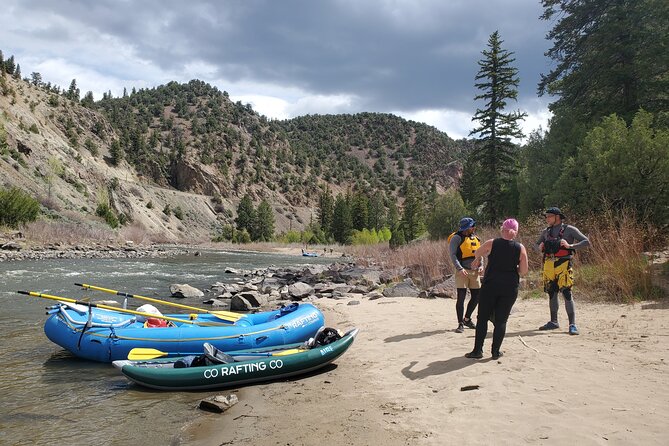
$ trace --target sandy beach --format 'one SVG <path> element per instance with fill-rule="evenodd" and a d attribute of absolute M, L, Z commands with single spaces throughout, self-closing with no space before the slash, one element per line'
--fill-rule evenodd
<path fill-rule="evenodd" d="M 484 359 L 476 361 L 462 357 L 473 347 L 474 329 L 461 334 L 455 333 L 455 302 L 450 299 L 385 298 L 376 300 L 361 299 L 357 305 L 348 300 L 319 299 L 315 302 L 324 312 L 329 325 L 345 328 L 356 326 L 362 330 L 352 348 L 331 367 L 320 373 L 290 381 L 275 382 L 240 389 L 240 403 L 222 415 L 208 415 L 183 430 L 182 443 L 194 445 L 248 444 L 259 445 L 306 445 L 327 444 L 350 445 L 468 444 L 669 445 L 669 385 L 669 304 L 648 302 L 634 305 L 597 304 L 577 302 L 577 313 L 581 336 L 569 336 L 565 328 L 547 333 L 536 329 L 547 320 L 548 310 L 546 299 L 518 300 L 508 321 L 503 357 L 493 362 L 489 355 L 490 339 L 486 339 Z M 474 390 L 462 390 L 468 386 L 479 386 Z"/>

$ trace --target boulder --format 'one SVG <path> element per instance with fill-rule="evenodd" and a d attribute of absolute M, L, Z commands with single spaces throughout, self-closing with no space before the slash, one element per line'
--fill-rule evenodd
<path fill-rule="evenodd" d="M 172 297 L 185 298 L 190 298 L 194 297 L 199 298 L 204 296 L 204 293 L 202 291 L 187 284 L 171 284 L 170 287 L 170 292 Z"/>
<path fill-rule="evenodd" d="M 20 251 L 23 247 L 18 243 L 10 241 L 11 242 L 4 243 L 0 245 L 0 249 L 4 250 L 15 251 Z"/>
<path fill-rule="evenodd" d="M 248 299 L 239 295 L 236 295 L 231 299 L 230 304 L 230 311 L 250 311 L 259 308 L 259 304 L 257 301 Z"/>
<path fill-rule="evenodd" d="M 288 287 L 288 293 L 291 298 L 296 299 L 301 299 L 306 297 L 313 293 L 314 289 L 309 285 L 303 282 L 296 282 Z"/>
<path fill-rule="evenodd" d="M 409 277 L 402 282 L 391 286 L 387 288 L 382 292 L 385 297 L 418 297 L 420 292 L 420 291 L 414 284 L 412 280 Z"/>
<path fill-rule="evenodd" d="M 441 298 L 455 298 L 455 278 L 451 275 L 447 276 L 445 280 L 433 286 L 427 290 L 430 297 L 434 297 Z"/>

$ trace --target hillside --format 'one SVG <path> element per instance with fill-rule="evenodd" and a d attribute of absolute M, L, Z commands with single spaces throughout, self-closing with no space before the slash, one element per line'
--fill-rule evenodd
<path fill-rule="evenodd" d="M 100 221 L 94 210 L 108 195 L 111 207 L 124 219 L 165 240 L 195 241 L 209 239 L 219 226 L 232 222 L 240 198 L 247 193 L 257 202 L 266 197 L 274 210 L 277 232 L 305 227 L 315 215 L 319 192 L 328 186 L 335 194 L 348 190 L 358 190 L 402 203 L 402 190 L 409 180 L 423 190 L 442 189 L 458 182 L 461 172 L 459 159 L 469 143 L 453 140 L 435 128 L 387 114 L 364 113 L 355 115 L 306 116 L 284 121 L 271 121 L 253 111 L 250 106 L 230 101 L 228 94 L 196 79 L 184 85 L 173 82 L 157 88 L 135 91 L 115 99 L 109 93 L 96 103 L 88 94 L 80 101 L 70 93 L 42 84 L 37 85 L 5 74 L 0 91 L 0 120 L 7 134 L 0 167 L 4 186 L 18 186 L 38 198 L 49 216 L 79 221 Z"/>

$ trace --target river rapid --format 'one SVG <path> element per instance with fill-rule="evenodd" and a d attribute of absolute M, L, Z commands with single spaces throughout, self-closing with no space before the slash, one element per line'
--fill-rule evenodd
<path fill-rule="evenodd" d="M 182 427 L 202 414 L 196 407 L 199 400 L 218 392 L 164 392 L 145 389 L 131 383 L 110 365 L 79 359 L 48 340 L 44 334 L 45 307 L 52 305 L 53 301 L 17 294 L 17 290 L 35 291 L 74 299 L 109 300 L 116 297 L 110 294 L 82 290 L 73 283 L 86 283 L 135 294 L 201 307 L 201 299 L 169 299 L 169 284 L 187 283 L 204 291 L 216 282 L 236 282 L 243 278 L 223 273 L 227 267 L 244 270 L 275 266 L 282 267 L 332 262 L 332 258 L 313 258 L 265 253 L 243 252 L 201 251 L 202 256 L 186 255 L 169 258 L 51 260 L 0 262 L 0 414 L 0 444 L 15 445 L 39 445 L 68 444 L 79 445 L 178 444 Z M 177 313 L 179 309 L 156 305 L 164 313 Z M 135 308 L 146 302 L 130 300 L 128 308 Z M 243 388 L 239 396 L 243 401 Z"/>

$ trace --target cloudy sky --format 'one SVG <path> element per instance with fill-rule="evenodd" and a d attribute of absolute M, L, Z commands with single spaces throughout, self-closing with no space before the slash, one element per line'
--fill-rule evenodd
<path fill-rule="evenodd" d="M 549 72 L 552 63 L 543 55 L 551 44 L 544 37 L 552 24 L 538 19 L 542 11 L 539 0 L 231 0 L 219 1 L 133 0 L 4 0 L 0 20 L 0 47 L 6 58 L 14 54 L 24 77 L 38 71 L 45 80 L 67 88 L 74 77 L 82 93 L 92 91 L 97 100 L 109 89 L 117 97 L 125 88 L 149 88 L 172 81 L 185 82 L 196 77 L 228 92 L 233 100 L 251 104 L 256 111 L 270 118 L 287 118 L 307 114 L 387 112 L 435 126 L 455 138 L 466 137 L 473 126 L 471 118 L 476 109 L 474 79 L 479 68 L 477 63 L 492 31 L 499 30 L 505 50 L 514 51 L 520 78 L 519 101 L 509 107 L 524 110 L 529 116 L 524 125 L 525 133 L 547 124 L 549 97 L 537 97 L 536 92 L 540 74 Z"/>

